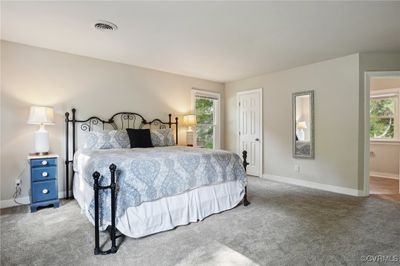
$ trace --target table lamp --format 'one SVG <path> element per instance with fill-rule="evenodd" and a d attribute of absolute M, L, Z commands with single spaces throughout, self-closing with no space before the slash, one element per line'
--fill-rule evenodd
<path fill-rule="evenodd" d="M 305 134 L 304 129 L 307 129 L 307 126 L 306 121 L 299 121 L 297 125 L 297 129 L 299 130 L 298 134 L 298 138 L 300 141 L 304 141 L 305 139 Z"/>
<path fill-rule="evenodd" d="M 45 128 L 45 125 L 54 125 L 54 115 L 53 108 L 49 107 L 37 106 L 32 106 L 30 109 L 30 113 L 29 118 L 27 124 L 40 125 L 40 129 L 35 132 L 35 153 L 41 155 L 48 154 L 49 150 L 49 139 L 48 132 Z"/>
<path fill-rule="evenodd" d="M 187 146 L 193 146 L 193 131 L 192 126 L 195 126 L 197 122 L 196 119 L 196 115 L 192 114 L 188 114 L 190 115 L 185 115 L 183 118 L 183 124 L 186 126 L 188 126 L 187 133 Z"/>

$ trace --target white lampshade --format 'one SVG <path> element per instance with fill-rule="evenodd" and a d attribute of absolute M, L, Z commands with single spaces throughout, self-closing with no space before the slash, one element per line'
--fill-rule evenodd
<path fill-rule="evenodd" d="M 183 118 L 183 124 L 187 126 L 191 126 L 196 125 L 197 121 L 196 120 L 196 115 L 192 114 L 188 114 L 190 115 L 185 115 Z"/>
<path fill-rule="evenodd" d="M 298 121 L 297 128 L 300 129 L 306 129 L 307 127 L 307 125 L 305 121 L 300 121 L 299 123 Z"/>
<path fill-rule="evenodd" d="M 30 124 L 49 125 L 54 125 L 54 115 L 53 108 L 51 107 L 36 106 L 32 106 L 30 109 L 30 113 L 29 118 L 27 123 Z"/>

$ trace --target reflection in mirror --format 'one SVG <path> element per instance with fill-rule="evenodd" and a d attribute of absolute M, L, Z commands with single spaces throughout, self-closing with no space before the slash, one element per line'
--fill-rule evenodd
<path fill-rule="evenodd" d="M 292 105 L 293 113 L 293 157 L 298 158 L 314 158 L 314 91 L 306 91 L 304 92 L 293 93 Z"/>

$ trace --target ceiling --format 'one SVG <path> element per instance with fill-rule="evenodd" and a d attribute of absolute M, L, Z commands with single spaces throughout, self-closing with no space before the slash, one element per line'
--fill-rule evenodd
<path fill-rule="evenodd" d="M 80 2 L 38 2 L 34 1 L 20 2 L 6 2 L 1 1 L 1 39 L 86 56 L 149 68 L 221 82 L 227 82 L 261 74 L 285 69 L 359 52 L 400 50 L 400 2 L 273 2 L 110 2 L 96 2 L 92 1 Z M 94 30 L 93 23 L 98 20 L 108 20 L 118 25 L 119 29 L 114 32 L 103 32 Z"/>

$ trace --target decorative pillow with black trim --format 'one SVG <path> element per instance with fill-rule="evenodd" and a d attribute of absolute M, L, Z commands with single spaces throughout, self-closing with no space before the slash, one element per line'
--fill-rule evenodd
<path fill-rule="evenodd" d="M 151 140 L 150 129 L 133 129 L 127 128 L 126 130 L 128 134 L 130 142 L 130 147 L 133 148 L 143 148 L 154 147 Z"/>

